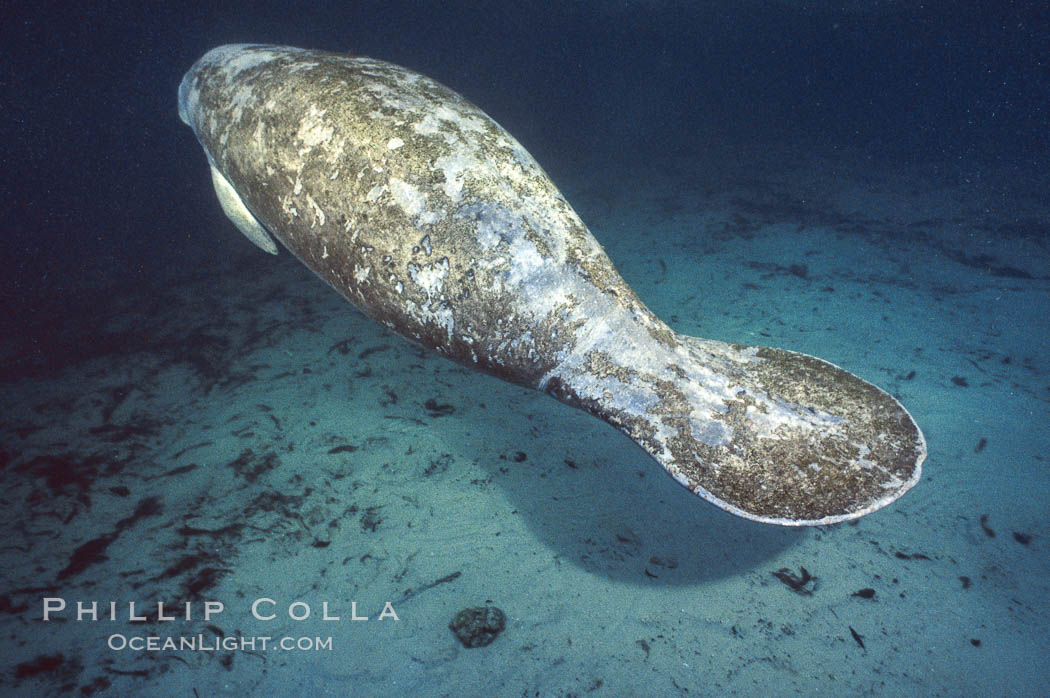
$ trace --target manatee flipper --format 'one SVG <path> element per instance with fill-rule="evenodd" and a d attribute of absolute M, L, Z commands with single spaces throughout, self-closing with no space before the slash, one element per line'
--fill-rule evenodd
<path fill-rule="evenodd" d="M 214 188 L 222 209 L 228 218 L 242 234 L 262 250 L 275 255 L 279 252 L 274 241 L 265 228 L 255 217 L 246 206 L 240 196 L 226 178 L 215 166 L 211 165 L 211 173 Z"/>
<path fill-rule="evenodd" d="M 918 482 L 926 451 L 924 437 L 906 410 L 890 395 L 830 363 L 786 350 L 739 345 L 679 335 L 658 319 L 626 284 L 590 231 L 528 152 L 480 109 L 442 84 L 405 68 L 373 59 L 276 46 L 232 45 L 212 49 L 189 70 L 179 87 L 179 113 L 205 150 L 225 212 L 261 248 L 275 253 L 274 237 L 333 288 L 375 321 L 457 362 L 514 383 L 544 391 L 619 428 L 650 453 L 681 485 L 728 511 L 750 519 L 784 525 L 817 525 L 857 518 L 893 501 Z"/>

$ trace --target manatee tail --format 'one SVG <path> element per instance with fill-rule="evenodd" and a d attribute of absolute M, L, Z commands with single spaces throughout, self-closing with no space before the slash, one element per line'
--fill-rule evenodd
<path fill-rule="evenodd" d="M 892 502 L 918 482 L 926 452 L 925 438 L 909 413 L 889 394 L 839 367 L 809 355 L 774 348 L 735 345 L 676 334 L 676 346 L 664 355 L 626 365 L 623 358 L 637 354 L 628 348 L 607 359 L 608 365 L 596 371 L 592 355 L 585 377 L 580 370 L 549 392 L 604 419 L 628 434 L 689 490 L 731 513 L 762 522 L 793 526 L 830 524 L 860 517 Z"/>

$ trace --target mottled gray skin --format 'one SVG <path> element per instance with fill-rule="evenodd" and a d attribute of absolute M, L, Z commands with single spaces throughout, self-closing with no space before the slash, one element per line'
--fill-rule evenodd
<path fill-rule="evenodd" d="M 460 363 L 544 392 L 615 425 L 650 453 L 682 485 L 728 511 L 755 520 L 786 525 L 819 525 L 855 518 L 890 503 L 917 482 L 926 450 L 923 435 L 905 409 L 887 393 L 820 359 L 784 350 L 722 343 L 677 334 L 652 314 L 619 276 L 604 251 L 534 159 L 510 135 L 469 101 L 427 77 L 378 60 L 282 47 L 241 45 L 218 47 L 195 63 L 178 90 L 180 116 L 195 132 L 213 167 L 228 181 L 246 208 L 239 226 L 266 248 L 268 232 L 361 311 L 393 330 Z"/>

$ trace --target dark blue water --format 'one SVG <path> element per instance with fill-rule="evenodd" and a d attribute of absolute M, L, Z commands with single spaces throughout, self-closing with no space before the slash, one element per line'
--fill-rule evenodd
<path fill-rule="evenodd" d="M 92 694 L 583 695 L 803 694 L 1038 695 L 1047 682 L 1050 399 L 1049 15 L 1044 3 L 678 3 L 649 1 L 567 3 L 542 11 L 521 3 L 227 3 L 214 7 L 109 3 L 20 5 L 3 21 L 0 198 L 3 312 L 0 322 L 0 474 L 3 478 L 0 619 L 7 640 L 0 683 L 11 695 Z M 728 341 L 779 346 L 823 357 L 890 391 L 913 413 L 930 443 L 923 481 L 895 505 L 852 524 L 798 532 L 729 517 L 680 489 L 640 450 L 606 426 L 537 394 L 496 382 L 427 354 L 368 322 L 285 254 L 270 259 L 237 234 L 217 205 L 201 150 L 176 113 L 176 89 L 186 69 L 209 48 L 233 42 L 269 42 L 367 55 L 419 70 L 467 96 L 518 138 L 551 175 L 641 298 L 678 332 Z M 333 638 L 331 647 L 276 652 L 258 647 L 184 651 L 113 649 L 113 636 Z M 487 647 L 465 648 L 447 627 L 458 609 L 489 605 L 503 609 L 507 628 Z M 116 620 L 76 620 L 75 602 L 118 602 Z M 259 621 L 248 609 L 258 598 L 274 598 L 278 619 Z M 44 598 L 65 599 L 68 609 L 43 622 Z M 180 605 L 175 622 L 157 618 L 157 601 Z M 778 571 L 816 578 L 793 590 Z M 310 619 L 288 618 L 295 600 L 311 606 Z M 207 600 L 224 603 L 224 612 L 203 620 Z M 388 599 L 401 620 L 377 620 Z M 135 601 L 147 619 L 129 620 L 128 601 Z M 341 621 L 322 620 L 324 602 Z"/>

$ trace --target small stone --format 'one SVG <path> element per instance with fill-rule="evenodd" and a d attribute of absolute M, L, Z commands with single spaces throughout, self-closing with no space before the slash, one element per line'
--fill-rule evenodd
<path fill-rule="evenodd" d="M 506 620 L 504 612 L 499 608 L 492 606 L 467 608 L 458 612 L 448 626 L 464 646 L 468 648 L 482 647 L 490 644 L 505 627 Z"/>

